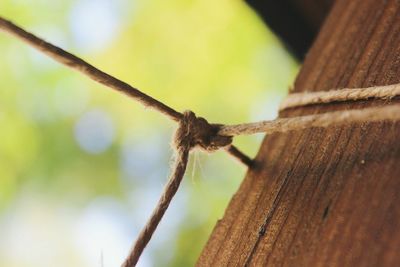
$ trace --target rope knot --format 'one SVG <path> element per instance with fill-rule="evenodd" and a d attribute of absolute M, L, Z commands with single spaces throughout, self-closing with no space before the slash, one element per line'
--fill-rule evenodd
<path fill-rule="evenodd" d="M 220 124 L 211 124 L 205 119 L 201 117 L 196 117 L 195 113 L 191 111 L 185 111 L 180 121 L 179 126 L 176 132 L 174 139 L 174 143 L 177 148 L 182 147 L 186 147 L 190 149 L 197 146 L 208 152 L 212 152 L 220 148 L 228 146 L 232 143 L 232 136 L 223 136 L 218 134 L 220 128 Z"/>

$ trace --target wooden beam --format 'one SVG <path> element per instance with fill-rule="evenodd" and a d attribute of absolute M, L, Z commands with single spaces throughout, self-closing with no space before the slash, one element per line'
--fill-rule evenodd
<path fill-rule="evenodd" d="M 256 158 L 258 165 L 255 169 L 249 171 L 239 189 L 232 199 L 223 217 L 216 225 L 198 261 L 197 266 L 386 266 L 400 266 L 400 210 L 398 206 L 400 200 L 400 123 L 380 122 L 323 129 L 311 129 L 283 134 L 275 134 L 266 137 Z M 349 87 L 363 87 L 400 83 L 400 0 L 337 0 L 309 53 L 297 78 L 294 91 L 318 91 Z M 362 101 L 355 103 L 334 104 L 289 110 L 279 115 L 285 117 L 344 109 L 390 104 L 390 101 Z M 399 98 L 391 101 L 399 103 Z"/>

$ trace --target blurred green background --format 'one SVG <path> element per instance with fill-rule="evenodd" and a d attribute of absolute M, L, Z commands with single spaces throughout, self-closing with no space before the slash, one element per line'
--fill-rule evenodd
<path fill-rule="evenodd" d="M 154 111 L 146 110 L 130 99 L 95 83 L 46 57 L 17 40 L 0 31 L 0 266 L 15 267 L 46 266 L 119 266 L 152 210 L 167 179 L 173 152 L 170 146 L 170 139 L 176 125 Z M 30 31 L 84 58 L 95 65 L 179 110 L 190 109 L 212 122 L 235 123 L 275 118 L 279 101 L 284 97 L 298 69 L 298 65 L 258 17 L 242 0 L 138 0 L 134 1 L 112 0 L 0 0 L 0 15 L 12 20 Z M 223 216 L 224 209 L 245 175 L 246 169 L 223 152 L 208 154 L 193 152 L 185 179 L 172 204 L 141 259 L 139 266 L 193 266 L 217 219 Z M 235 144 L 251 156 L 255 155 L 263 136 L 256 136 L 235 138 Z"/>

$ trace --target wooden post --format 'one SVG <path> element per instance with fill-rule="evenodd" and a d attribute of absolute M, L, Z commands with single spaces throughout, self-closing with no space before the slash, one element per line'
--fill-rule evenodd
<path fill-rule="evenodd" d="M 231 200 L 223 218 L 216 225 L 198 261 L 197 266 L 400 266 L 400 123 L 380 122 L 344 126 L 325 129 L 310 129 L 283 134 L 275 134 L 266 137 L 256 158 L 258 167 L 248 172 L 238 191 Z M 400 0 L 337 0 L 309 53 L 295 83 L 294 92 L 317 91 L 349 87 L 363 87 L 400 83 Z M 279 115 L 283 117 L 381 105 L 387 105 L 390 101 L 370 100 L 308 107 L 289 110 Z M 400 102 L 398 98 L 390 102 Z"/>

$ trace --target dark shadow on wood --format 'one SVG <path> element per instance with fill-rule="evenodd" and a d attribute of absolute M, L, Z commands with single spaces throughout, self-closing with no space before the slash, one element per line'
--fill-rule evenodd
<path fill-rule="evenodd" d="M 247 3 L 256 10 L 266 23 L 281 39 L 290 52 L 298 59 L 302 61 L 316 36 L 321 25 L 329 11 L 333 0 L 247 0 Z"/>

